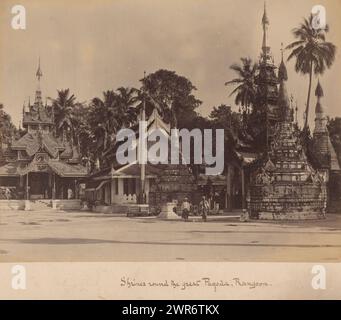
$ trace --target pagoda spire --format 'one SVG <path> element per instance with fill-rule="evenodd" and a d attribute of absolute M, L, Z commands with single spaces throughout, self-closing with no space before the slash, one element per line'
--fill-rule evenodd
<path fill-rule="evenodd" d="M 280 82 L 281 83 L 288 80 L 287 70 L 284 61 L 284 56 L 283 51 L 284 53 L 283 44 L 282 42 L 281 44 L 281 61 L 278 72 L 278 79 Z"/>
<path fill-rule="evenodd" d="M 263 51 L 266 49 L 267 45 L 267 34 L 269 23 L 270 25 L 266 10 L 266 2 L 264 2 L 264 10 L 262 19 L 263 33 L 263 43 L 262 45 Z"/>
<path fill-rule="evenodd" d="M 279 88 L 278 102 L 278 106 L 280 109 L 283 116 L 282 120 L 285 121 L 292 122 L 293 120 L 293 114 L 292 110 L 290 106 L 290 102 L 287 91 L 286 84 L 288 77 L 287 70 L 284 62 L 283 55 L 283 49 L 281 49 L 282 53 L 282 57 L 278 72 Z"/>
<path fill-rule="evenodd" d="M 317 97 L 317 101 L 315 111 L 315 123 L 314 134 L 317 133 L 326 133 L 327 131 L 327 118 L 325 115 L 324 109 L 321 103 L 321 100 L 324 95 L 322 87 L 319 80 L 317 86 L 315 90 L 315 96 Z"/>
<path fill-rule="evenodd" d="M 42 98 L 40 84 L 40 80 L 43 75 L 41 69 L 40 62 L 40 58 L 39 56 L 38 67 L 38 68 L 36 72 L 37 82 L 37 87 L 35 97 L 35 103 L 41 105 L 42 105 Z"/>
<path fill-rule="evenodd" d="M 264 2 L 264 9 L 261 21 L 263 32 L 263 38 L 259 61 L 259 71 L 256 78 L 257 90 L 257 99 L 256 108 L 266 111 L 262 114 L 264 122 L 266 123 L 266 144 L 267 148 L 272 139 L 273 138 L 275 125 L 282 119 L 277 105 L 278 101 L 278 82 L 276 68 L 268 41 L 268 28 L 270 24 L 267 12 L 266 4 Z"/>
<path fill-rule="evenodd" d="M 262 48 L 262 59 L 265 64 L 270 58 L 270 48 L 268 45 L 268 28 L 270 24 L 267 14 L 266 7 L 266 2 L 264 2 L 264 10 L 262 20 L 263 35 Z"/>

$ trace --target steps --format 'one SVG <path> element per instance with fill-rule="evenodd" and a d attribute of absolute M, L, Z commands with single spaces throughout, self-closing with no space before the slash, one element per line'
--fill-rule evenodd
<path fill-rule="evenodd" d="M 33 211 L 42 211 L 51 210 L 52 208 L 51 204 L 51 200 L 31 200 L 30 203 L 30 210 Z"/>
<path fill-rule="evenodd" d="M 95 212 L 100 213 L 119 214 L 127 214 L 131 213 L 133 216 L 135 212 L 136 213 L 141 211 L 139 205 L 135 204 L 114 204 L 110 205 L 98 205 L 94 207 L 93 207 L 92 211 Z M 143 214 L 148 214 L 148 209 L 143 209 Z"/>

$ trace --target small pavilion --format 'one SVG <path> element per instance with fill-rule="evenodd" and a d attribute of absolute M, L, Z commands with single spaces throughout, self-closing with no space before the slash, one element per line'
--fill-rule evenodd
<path fill-rule="evenodd" d="M 38 82 L 34 103 L 23 106 L 23 115 L 22 122 L 24 133 L 21 138 L 11 143 L 3 152 L 4 155 L 0 169 L 0 187 L 6 190 L 6 195 L 2 196 L 2 200 L 28 200 L 32 201 L 61 199 L 72 200 L 78 200 L 82 187 L 82 181 L 87 175 L 87 169 L 80 164 L 80 154 L 78 149 L 70 139 L 57 137 L 55 131 L 54 114 L 52 106 L 48 106 L 47 103 L 43 104 L 40 86 L 40 80 L 42 73 L 39 62 L 38 69 L 36 75 Z"/>

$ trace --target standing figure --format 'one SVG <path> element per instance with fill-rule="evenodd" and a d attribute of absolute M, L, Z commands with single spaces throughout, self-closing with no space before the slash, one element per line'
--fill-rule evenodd
<path fill-rule="evenodd" d="M 68 188 L 67 192 L 67 196 L 68 200 L 72 199 L 73 197 L 73 192 L 71 188 Z"/>
<path fill-rule="evenodd" d="M 220 196 L 218 192 L 216 191 L 214 194 L 214 210 L 216 214 L 219 213 L 220 205 Z"/>
<path fill-rule="evenodd" d="M 202 216 L 203 221 L 207 222 L 207 215 L 209 211 L 209 202 L 207 201 L 205 196 L 203 196 L 201 202 L 199 204 L 199 211 Z"/>
<path fill-rule="evenodd" d="M 6 188 L 5 191 L 5 197 L 7 200 L 11 199 L 11 190 L 8 188 Z"/>
<path fill-rule="evenodd" d="M 184 200 L 181 205 L 182 218 L 186 221 L 188 220 L 189 213 L 190 213 L 191 206 L 190 202 L 189 202 L 187 197 L 185 197 Z"/>

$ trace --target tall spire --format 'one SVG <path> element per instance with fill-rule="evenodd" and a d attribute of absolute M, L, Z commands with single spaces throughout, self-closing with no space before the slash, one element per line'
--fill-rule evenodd
<path fill-rule="evenodd" d="M 267 16 L 266 7 L 266 2 L 264 2 L 264 11 L 262 19 L 263 32 L 263 36 L 262 49 L 264 62 L 266 59 L 270 49 L 267 45 L 268 29 L 269 24 L 269 20 Z"/>
<path fill-rule="evenodd" d="M 281 83 L 281 80 L 286 81 L 288 80 L 287 70 L 285 65 L 284 62 L 283 51 L 284 53 L 283 44 L 282 42 L 281 45 L 281 61 L 278 72 L 278 79 Z"/>
<path fill-rule="evenodd" d="M 264 11 L 262 21 L 263 25 L 265 24 L 269 24 L 269 21 L 267 16 L 266 7 L 266 1 L 264 1 Z"/>
<path fill-rule="evenodd" d="M 36 74 L 36 75 L 38 82 L 36 92 L 35 99 L 35 103 L 41 105 L 42 103 L 42 99 L 40 85 L 40 79 L 43 75 L 41 69 L 40 62 L 40 58 L 39 56 L 38 68 Z"/>
<path fill-rule="evenodd" d="M 321 103 L 321 99 L 324 95 L 322 87 L 319 80 L 317 86 L 315 90 L 315 96 L 317 97 L 317 101 L 315 111 L 316 115 L 317 114 L 319 113 L 324 114 L 324 111 Z"/>
<path fill-rule="evenodd" d="M 264 10 L 262 19 L 263 35 L 263 40 L 259 62 L 259 72 L 256 79 L 257 87 L 257 93 L 258 99 L 256 107 L 265 111 L 264 116 L 266 124 L 266 140 L 270 142 L 273 136 L 276 123 L 281 120 L 282 116 L 278 107 L 278 82 L 276 68 L 267 39 L 269 23 L 266 6 L 264 2 Z"/>
<path fill-rule="evenodd" d="M 278 106 L 280 109 L 283 116 L 281 120 L 291 122 L 293 121 L 293 114 L 292 110 L 290 106 L 290 101 L 288 95 L 286 86 L 286 82 L 288 79 L 287 69 L 286 68 L 283 57 L 283 48 L 282 51 L 282 59 L 279 67 L 278 74 L 278 79 L 280 83 L 279 88 L 278 102 Z"/>
<path fill-rule="evenodd" d="M 327 131 L 327 118 L 324 113 L 324 109 L 321 103 L 321 99 L 324 95 L 322 87 L 319 80 L 317 86 L 315 90 L 315 96 L 317 97 L 317 101 L 315 111 L 315 124 L 314 133 L 328 132 Z"/>

